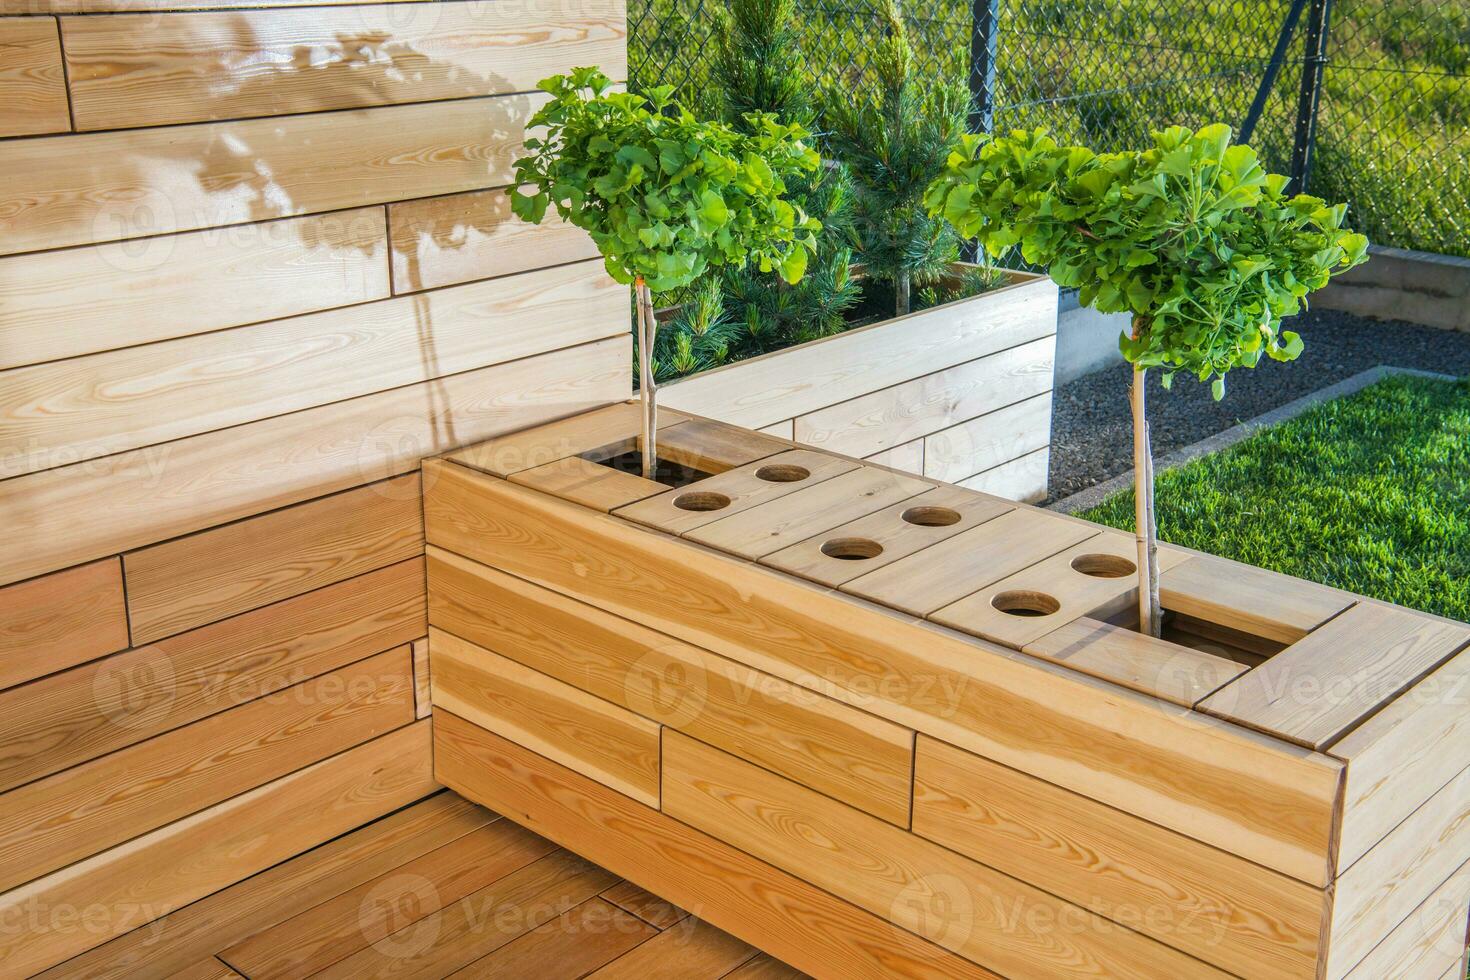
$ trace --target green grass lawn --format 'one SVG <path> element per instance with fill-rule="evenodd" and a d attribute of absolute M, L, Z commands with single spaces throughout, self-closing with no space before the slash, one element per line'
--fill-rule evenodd
<path fill-rule="evenodd" d="M 1156 492 L 1160 535 L 1164 540 L 1460 620 L 1470 621 L 1470 379 L 1453 382 L 1396 376 L 1351 396 L 1323 404 L 1292 420 L 1256 434 L 1230 448 L 1159 475 Z M 1133 528 L 1133 492 L 1118 493 L 1080 516 L 1123 529 Z"/>

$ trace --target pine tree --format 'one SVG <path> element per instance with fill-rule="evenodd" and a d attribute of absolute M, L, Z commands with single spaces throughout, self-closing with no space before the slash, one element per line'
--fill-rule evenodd
<path fill-rule="evenodd" d="M 848 166 L 854 186 L 854 208 L 862 259 L 869 277 L 892 285 L 897 316 L 909 312 L 913 287 L 934 287 L 958 258 L 959 240 L 948 223 L 927 214 L 922 201 L 925 189 L 940 174 L 950 151 L 965 130 L 969 95 L 962 85 L 916 75 L 907 25 L 896 0 L 886 0 L 883 12 L 886 35 L 876 44 L 872 63 L 878 91 L 866 100 L 849 87 L 828 89 L 823 101 L 823 117 L 832 130 L 828 141 L 835 155 Z"/>

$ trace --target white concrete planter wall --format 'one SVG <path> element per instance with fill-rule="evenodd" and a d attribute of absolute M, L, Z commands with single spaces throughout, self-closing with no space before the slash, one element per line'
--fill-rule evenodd
<path fill-rule="evenodd" d="M 1058 288 L 1048 277 L 1016 273 L 1012 284 L 987 293 L 698 374 L 660 388 L 661 405 L 773 433 L 809 445 L 1018 500 L 1036 500 L 1045 497 L 1049 454 Z"/>

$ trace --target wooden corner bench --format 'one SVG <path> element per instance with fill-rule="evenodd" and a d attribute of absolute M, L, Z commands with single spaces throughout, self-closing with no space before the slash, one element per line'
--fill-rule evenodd
<path fill-rule="evenodd" d="M 680 413 L 663 412 L 659 454 L 688 481 L 673 487 L 604 464 L 637 451 L 638 408 L 624 403 L 471 447 L 424 464 L 436 767 L 438 780 L 815 976 L 1443 977 L 1460 968 L 1470 896 L 1470 627 L 1179 548 L 1161 554 L 1165 638 L 1137 634 L 1133 539 L 1117 531 Z"/>

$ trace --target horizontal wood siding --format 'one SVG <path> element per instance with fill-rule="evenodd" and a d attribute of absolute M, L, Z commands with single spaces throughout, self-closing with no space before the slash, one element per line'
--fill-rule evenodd
<path fill-rule="evenodd" d="M 0 929 L 0 977 L 48 970 L 94 946 L 135 956 L 135 928 L 432 792 L 420 460 L 482 439 L 621 401 L 631 393 L 626 291 L 608 278 L 584 233 L 556 222 L 531 227 L 512 217 L 504 194 L 544 77 L 593 63 L 619 81 L 626 75 L 624 0 L 555 7 L 464 2 L 324 4 L 297 0 L 0 0 L 0 566 L 0 920 L 57 903 L 106 911 L 96 928 L 50 920 L 27 936 Z M 187 942 L 145 972 L 225 967 Z"/>

